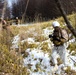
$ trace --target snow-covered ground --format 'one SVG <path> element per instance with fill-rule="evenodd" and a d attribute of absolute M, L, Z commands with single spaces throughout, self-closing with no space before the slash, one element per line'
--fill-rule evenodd
<path fill-rule="evenodd" d="M 52 66 L 50 61 L 51 59 L 51 55 L 50 57 L 48 53 L 44 53 L 42 50 L 32 49 L 34 50 L 28 49 L 25 51 L 28 52 L 28 56 L 24 58 L 24 64 L 28 69 L 30 71 L 30 75 L 52 75 L 53 74 L 53 70 L 54 66 Z M 68 57 L 67 62 L 68 60 L 67 65 L 68 66 L 70 66 L 72 70 L 76 70 L 76 66 L 74 65 L 74 61 L 73 60 L 76 60 L 76 57 L 74 56 L 68 56 Z M 63 65 L 65 64 L 61 64 L 58 66 L 58 70 L 55 72 L 59 75 L 61 75 L 63 72 L 65 75 L 64 71 L 66 69 L 68 68 Z M 62 70 L 61 68 L 63 67 L 64 70 Z M 72 60 L 70 58 L 70 57 L 74 59 Z M 67 54 L 68 55 L 68 51 Z"/>
<path fill-rule="evenodd" d="M 47 52 L 47 53 L 41 50 L 41 48 L 39 48 L 39 46 L 36 48 L 28 48 L 24 51 L 29 54 L 27 55 L 28 56 L 23 59 L 24 63 L 24 66 L 27 67 L 27 68 L 30 73 L 30 75 L 53 75 L 53 72 L 54 66 L 51 65 L 53 64 L 49 61 L 51 61 L 51 57 L 49 52 Z M 67 53 L 66 51 L 67 55 L 66 63 L 67 61 L 67 66 L 70 66 L 72 70 L 75 70 L 76 72 L 76 64 L 75 66 L 76 62 L 75 59 L 76 61 L 76 56 L 72 56 L 67 49 Z M 59 75 L 67 75 L 65 73 L 65 69 L 67 69 L 67 68 L 64 64 L 60 64 L 59 66 L 58 64 L 58 70 L 55 72 Z M 12 43 L 13 43 L 13 47 L 12 45 L 13 48 L 18 48 L 18 44 L 20 39 L 19 34 L 16 36 L 15 36 Z M 49 34 L 52 33 L 52 30 L 49 30 L 49 28 L 47 28 L 43 30 L 43 35 L 45 35 L 45 37 L 48 37 Z M 28 41 L 28 43 L 36 43 L 34 39 L 35 38 L 30 38 L 23 40 L 20 42 Z M 49 37 L 47 42 L 49 45 L 50 42 Z M 68 42 L 72 42 L 76 40 L 74 39 L 73 39 Z M 50 44 L 50 48 L 52 48 L 52 44 Z"/>

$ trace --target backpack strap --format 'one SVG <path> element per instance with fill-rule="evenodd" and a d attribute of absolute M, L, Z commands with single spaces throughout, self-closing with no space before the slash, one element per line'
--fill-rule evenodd
<path fill-rule="evenodd" d="M 60 41 L 60 39 L 62 36 L 61 28 L 59 27 L 55 27 L 55 29 L 53 35 L 54 40 Z"/>

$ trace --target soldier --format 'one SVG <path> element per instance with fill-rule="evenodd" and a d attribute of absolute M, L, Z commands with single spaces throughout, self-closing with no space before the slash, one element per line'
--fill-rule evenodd
<path fill-rule="evenodd" d="M 17 26 L 18 24 L 18 17 L 16 17 L 16 22 L 15 20 Z"/>
<path fill-rule="evenodd" d="M 7 22 L 3 19 L 1 17 L 1 22 L 3 30 L 4 28 L 5 30 L 7 26 Z"/>
<path fill-rule="evenodd" d="M 51 57 L 52 55 L 52 61 L 54 64 L 56 69 L 57 68 L 58 68 L 57 66 L 58 62 L 57 64 L 57 59 L 56 55 L 58 54 L 60 57 L 64 65 L 66 65 L 66 48 L 65 44 L 68 40 L 68 35 L 66 31 L 65 30 L 62 32 L 63 29 L 61 28 L 59 23 L 56 21 L 55 20 L 52 24 L 52 25 L 54 29 L 53 34 L 51 35 L 49 35 L 50 40 L 53 42 L 54 46 L 52 53 Z"/>

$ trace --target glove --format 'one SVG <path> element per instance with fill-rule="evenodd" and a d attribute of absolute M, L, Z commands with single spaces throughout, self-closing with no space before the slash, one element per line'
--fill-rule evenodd
<path fill-rule="evenodd" d="M 54 36 L 50 35 L 49 34 L 49 38 L 52 38 Z"/>

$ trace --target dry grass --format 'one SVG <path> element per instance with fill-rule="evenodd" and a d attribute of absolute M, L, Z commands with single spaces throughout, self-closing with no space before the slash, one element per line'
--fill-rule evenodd
<path fill-rule="evenodd" d="M 76 75 L 76 71 L 72 70 L 71 69 L 69 66 L 68 67 L 65 71 L 66 75 Z"/>
<path fill-rule="evenodd" d="M 68 46 L 68 50 L 70 50 L 70 53 L 73 52 L 72 55 L 75 55 L 76 54 L 76 42 L 72 43 Z M 74 52 L 73 52 L 74 51 Z"/>
<path fill-rule="evenodd" d="M 11 39 L 12 41 L 13 36 L 12 38 L 11 34 L 8 33 L 9 30 L 7 30 L 3 29 L 0 34 L 1 35 L 0 38 L 0 75 L 29 75 L 29 73 L 28 73 L 26 68 L 22 66 L 24 65 L 21 63 L 23 63 L 22 58 L 22 56 L 14 51 L 15 50 L 11 50 L 10 48 L 12 44 Z"/>
<path fill-rule="evenodd" d="M 8 50 L 7 45 L 4 45 L 0 44 L 0 75 L 4 75 L 2 74 L 7 75 L 5 74 L 10 75 L 28 75 L 27 69 L 24 67 L 23 68 L 22 60 L 22 56 L 21 56 L 14 51 L 15 50 L 9 50 L 11 51 Z"/>
<path fill-rule="evenodd" d="M 25 26 L 24 29 L 26 29 L 26 30 L 20 30 L 19 32 L 20 32 L 20 37 L 22 41 L 23 39 L 27 39 L 28 37 L 36 39 L 36 41 L 42 41 L 45 40 L 45 37 L 44 36 L 42 36 L 42 28 L 39 25 L 29 26 L 26 28 Z M 20 29 L 23 28 L 21 27 Z M 27 30 L 28 29 L 28 30 Z"/>
<path fill-rule="evenodd" d="M 24 67 L 23 66 L 23 60 L 22 62 L 23 57 L 19 54 L 13 50 L 10 49 L 10 48 L 12 44 L 11 39 L 18 34 L 20 35 L 21 40 L 22 40 L 26 39 L 30 37 L 35 39 L 35 42 L 42 42 L 48 39 L 46 38 L 42 35 L 43 31 L 41 31 L 47 27 L 51 27 L 52 23 L 54 20 L 51 20 L 51 21 L 39 23 L 40 22 L 36 23 L 35 23 L 31 25 L 26 26 L 22 26 L 18 27 L 19 26 L 13 26 L 13 25 L 8 28 L 8 31 L 11 31 L 11 33 L 9 33 L 9 36 L 5 30 L 3 32 L 0 28 L 0 75 L 4 75 L 2 74 L 7 75 L 5 74 L 10 75 L 28 75 L 27 69 Z M 37 48 L 38 46 L 37 44 L 31 43 L 33 44 L 28 44 L 27 40 L 26 42 L 22 44 L 18 44 L 21 46 L 19 46 L 21 49 L 21 53 L 24 53 L 24 57 L 28 57 L 26 56 L 29 54 L 25 53 L 25 51 L 28 47 L 29 48 Z M 46 42 L 45 42 L 41 45 L 41 49 L 45 52 L 47 52 L 51 51 L 48 47 L 48 43 Z M 75 28 L 76 27 L 75 18 L 74 20 L 75 16 L 75 15 L 75 14 L 68 17 L 70 21 L 71 21 Z M 76 72 L 73 71 L 68 68 L 66 71 L 67 75 L 76 75 Z M 66 27 L 63 25 L 65 23 L 62 17 L 61 17 L 55 20 L 58 20 L 62 27 Z M 74 43 L 70 45 L 69 48 L 69 49 L 74 50 L 75 50 L 76 53 L 76 47 Z M 60 60 L 57 61 L 60 61 L 59 64 L 61 64 L 61 62 Z M 0 27 L 1 29 L 1 24 Z"/>

